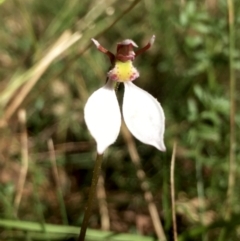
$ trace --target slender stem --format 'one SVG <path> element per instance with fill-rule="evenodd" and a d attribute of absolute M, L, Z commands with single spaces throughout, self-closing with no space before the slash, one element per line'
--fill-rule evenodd
<path fill-rule="evenodd" d="M 174 241 L 176 241 L 178 240 L 177 231 L 176 214 L 175 203 L 175 187 L 174 178 L 175 160 L 177 144 L 178 143 L 174 142 L 173 151 L 171 161 L 171 167 L 170 178 L 171 190 L 171 194 L 172 212 L 172 217 L 173 227 Z"/>
<path fill-rule="evenodd" d="M 83 222 L 81 228 L 80 234 L 78 240 L 79 241 L 84 241 L 89 220 L 91 216 L 92 209 L 95 198 L 97 184 L 101 169 L 102 160 L 103 158 L 103 154 L 97 154 L 95 165 L 94 164 L 93 176 L 90 190 L 87 204 L 85 210 L 85 212 Z"/>
<path fill-rule="evenodd" d="M 99 210 L 101 218 L 101 229 L 106 231 L 110 230 L 110 221 L 108 208 L 106 198 L 106 192 L 104 186 L 104 176 L 101 174 L 98 181 L 97 189 L 96 193 L 97 195 L 97 200 L 99 204 Z"/>
<path fill-rule="evenodd" d="M 132 161 L 136 169 L 136 173 L 140 183 L 142 189 L 144 193 L 144 197 L 147 203 L 149 211 L 156 234 L 158 238 L 158 240 L 165 241 L 167 240 L 159 214 L 157 208 L 157 207 L 154 201 L 153 195 L 148 184 L 146 174 L 141 165 L 141 162 L 139 154 L 138 154 L 134 140 L 131 134 L 124 123 L 122 123 L 122 125 L 121 132 L 127 144 L 129 153 Z"/>
<path fill-rule="evenodd" d="M 20 136 L 21 150 L 21 167 L 20 174 L 18 182 L 17 191 L 16 196 L 14 200 L 14 206 L 16 218 L 18 215 L 18 211 L 21 201 L 23 193 L 25 183 L 27 175 L 28 169 L 28 136 L 26 126 L 26 111 L 23 109 L 22 109 L 18 112 L 18 116 L 20 124 L 21 132 Z"/>
<path fill-rule="evenodd" d="M 200 160 L 196 160 L 196 171 L 197 187 L 197 191 L 199 206 L 199 216 L 200 222 L 202 225 L 203 227 L 205 224 L 205 213 L 204 188 L 202 172 L 202 161 Z M 208 240 L 207 233 L 202 233 L 202 241 L 206 241 Z M 196 150 L 202 149 L 200 148 L 196 148 Z"/>
<path fill-rule="evenodd" d="M 235 129 L 235 116 L 236 112 L 235 103 L 235 93 L 236 83 L 234 67 L 234 50 L 235 46 L 234 33 L 234 11 L 233 0 L 229 0 L 227 1 L 228 5 L 229 25 L 229 60 L 230 64 L 229 69 L 230 67 L 230 101 L 230 143 L 229 164 L 228 189 L 227 192 L 227 203 L 226 218 L 228 219 L 231 217 L 233 202 L 234 193 L 235 179 L 236 160 L 235 151 L 236 138 Z"/>
<path fill-rule="evenodd" d="M 56 159 L 55 151 L 53 141 L 54 140 L 50 139 L 48 141 L 48 147 L 50 156 L 50 160 L 52 169 L 53 175 L 54 180 L 57 192 L 57 196 L 60 208 L 60 210 L 63 222 L 64 225 L 68 225 L 68 221 L 66 207 L 64 201 L 63 193 L 62 192 L 60 180 L 57 166 Z"/>
<path fill-rule="evenodd" d="M 114 26 L 118 21 L 123 19 L 125 15 L 131 11 L 140 1 L 141 3 L 141 0 L 136 0 L 132 2 L 129 7 L 122 12 L 112 23 L 99 34 L 97 36 L 101 35 L 106 32 Z"/>
<path fill-rule="evenodd" d="M 228 184 L 227 195 L 226 208 L 225 219 L 230 221 L 232 214 L 232 208 L 234 204 L 234 194 L 236 174 L 235 172 L 236 168 L 236 157 L 235 153 L 236 137 L 235 130 L 236 122 L 235 124 L 236 106 L 236 92 L 235 87 L 236 89 L 236 83 L 234 65 L 235 38 L 234 19 L 234 7 L 233 0 L 227 0 L 228 10 L 229 35 L 229 70 L 230 78 L 229 82 L 230 88 L 230 134 L 229 163 Z M 221 241 L 225 240 L 226 232 L 226 228 L 222 229 L 220 234 L 218 240 Z"/>

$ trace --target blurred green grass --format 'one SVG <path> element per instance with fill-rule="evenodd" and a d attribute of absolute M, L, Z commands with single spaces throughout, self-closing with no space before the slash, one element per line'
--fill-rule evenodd
<path fill-rule="evenodd" d="M 140 46 L 144 46 L 154 33 L 157 37 L 154 46 L 134 62 L 142 76 L 134 82 L 148 91 L 160 101 L 166 114 L 166 129 L 165 140 L 168 151 L 163 154 L 152 148 L 136 141 L 143 167 L 147 174 L 149 183 L 164 224 L 165 232 L 172 241 L 172 232 L 169 190 L 169 162 L 174 139 L 178 142 L 175 177 L 176 189 L 177 221 L 181 240 L 217 240 L 221 229 L 226 227 L 227 240 L 239 240 L 240 234 L 239 222 L 236 217 L 240 214 L 239 197 L 239 165 L 236 168 L 236 185 L 234 194 L 233 217 L 228 222 L 224 221 L 226 196 L 228 186 L 229 134 L 229 46 L 227 2 L 222 0 L 201 2 L 193 1 L 164 2 L 150 1 L 74 1 L 55 0 L 51 1 L 7 0 L 1 2 L 0 9 L 1 22 L 0 29 L 0 124 L 1 128 L 0 149 L 0 191 L 1 195 L 0 208 L 1 219 L 14 219 L 13 201 L 15 196 L 21 162 L 21 146 L 19 136 L 20 130 L 17 115 L 19 107 L 27 111 L 27 125 L 29 152 L 29 170 L 18 215 L 18 219 L 35 222 L 40 220 L 38 206 L 44 217 L 43 222 L 62 224 L 56 192 L 53 183 L 47 141 L 52 138 L 55 145 L 63 195 L 70 225 L 80 226 L 91 178 L 95 150 L 93 141 L 86 128 L 83 118 L 83 108 L 89 94 L 104 84 L 109 65 L 108 60 L 92 46 L 90 39 L 94 37 L 107 48 L 114 52 L 118 41 L 128 38 L 132 39 Z M 133 210 L 135 219 L 140 215 L 148 215 L 146 204 L 123 138 L 119 136 L 117 142 L 107 151 L 103 167 L 113 231 L 140 233 L 134 221 L 129 222 L 119 213 Z M 236 31 L 236 46 L 234 55 L 236 78 L 239 79 L 240 59 L 240 33 Z M 96 206 L 90 227 L 100 229 L 99 214 Z M 235 29 L 239 29 L 240 19 L 240 5 L 235 0 Z M 67 36 L 61 46 L 59 55 L 52 55 L 61 36 Z M 235 117 L 238 134 L 240 123 L 240 116 L 238 111 Z M 235 146 L 236 159 L 239 164 L 239 146 Z M 154 231 L 151 226 L 145 233 L 149 236 L 153 235 Z M 76 42 L 69 46 L 70 40 L 73 36 L 77 36 Z M 35 192 L 38 193 L 40 204 L 36 204 Z M 14 230 L 7 230 L 14 240 Z M 123 89 L 120 85 L 119 97 L 121 100 Z M 50 52 L 51 60 L 47 63 L 46 58 Z M 240 97 L 236 95 L 236 102 L 238 107 Z M 131 11 L 126 10 L 135 3 Z M 240 88 L 238 80 L 236 92 Z M 34 179 L 37 185 L 33 187 Z M 29 91 L 23 94 L 28 87 Z"/>

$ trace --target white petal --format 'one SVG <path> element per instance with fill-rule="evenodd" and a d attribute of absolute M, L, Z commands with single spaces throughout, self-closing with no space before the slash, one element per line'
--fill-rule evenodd
<path fill-rule="evenodd" d="M 165 127 L 165 118 L 163 110 L 159 102 L 151 95 L 147 92 L 133 84 L 132 82 L 128 81 L 129 82 L 124 82 L 125 88 L 123 103 L 123 116 L 126 124 L 129 129 L 134 136 L 143 143 L 152 145 L 161 151 L 167 150 L 164 144 L 163 138 Z"/>
<path fill-rule="evenodd" d="M 89 98 L 86 104 L 84 109 L 84 113 L 85 121 L 89 130 L 91 134 L 94 138 L 97 144 L 97 151 L 100 155 L 105 151 L 108 146 L 115 142 L 119 133 L 121 124 L 121 116 L 119 107 L 115 92 L 113 86 L 113 82 L 108 80 L 108 83 L 103 87 L 94 92 Z"/>

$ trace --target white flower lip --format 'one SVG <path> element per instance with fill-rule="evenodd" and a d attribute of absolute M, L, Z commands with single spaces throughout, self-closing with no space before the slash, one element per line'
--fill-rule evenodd
<path fill-rule="evenodd" d="M 151 145 L 155 147 L 161 151 L 165 151 L 166 149 L 163 141 L 163 137 L 165 128 L 165 120 L 164 113 L 160 104 L 154 97 L 144 90 L 136 86 L 132 82 L 128 81 L 129 82 L 124 82 L 125 90 L 123 102 L 123 116 L 126 124 L 131 133 L 139 140 L 144 143 Z"/>
<path fill-rule="evenodd" d="M 106 150 L 108 146 L 115 142 L 119 133 L 121 124 L 121 115 L 119 106 L 113 86 L 113 81 L 108 81 L 106 85 L 93 93 L 89 98 L 85 106 L 84 111 L 84 115 L 85 121 L 89 130 L 91 134 L 94 138 L 97 144 L 97 153 L 102 154 Z"/>
<path fill-rule="evenodd" d="M 131 81 L 124 82 L 125 90 L 123 102 L 123 116 L 126 124 L 131 133 L 140 141 L 146 144 L 151 145 L 162 151 L 166 150 L 163 139 L 165 128 L 165 118 L 163 110 L 159 102 L 151 95 L 147 92 L 133 84 Z M 115 142 L 120 131 L 121 121 L 121 114 L 113 85 L 113 81 L 109 80 L 106 85 L 93 93 L 89 98 L 85 106 L 84 113 L 85 121 L 90 132 L 97 144 L 97 152 L 102 155 L 109 145 Z"/>

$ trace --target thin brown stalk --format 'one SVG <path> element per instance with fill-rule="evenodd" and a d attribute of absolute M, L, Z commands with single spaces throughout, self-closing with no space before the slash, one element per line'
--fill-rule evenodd
<path fill-rule="evenodd" d="M 234 67 L 234 63 L 235 41 L 235 29 L 234 24 L 235 20 L 234 13 L 234 5 L 233 0 L 227 0 L 228 10 L 228 23 L 229 29 L 228 33 L 229 45 L 229 77 L 230 99 L 230 119 L 229 123 L 230 129 L 229 157 L 228 185 L 226 203 L 225 219 L 230 221 L 232 214 L 232 208 L 234 205 L 235 186 L 236 180 L 236 155 L 235 151 L 236 145 L 236 125 L 235 121 L 236 115 L 236 79 Z M 227 227 L 226 227 L 221 230 L 218 240 L 222 241 L 226 239 L 226 235 Z"/>
<path fill-rule="evenodd" d="M 234 66 L 234 58 L 235 44 L 234 21 L 234 9 L 233 0 L 227 0 L 228 7 L 228 11 L 229 19 L 228 17 L 229 25 L 229 60 L 230 64 L 229 68 L 230 76 L 230 141 L 229 164 L 229 175 L 228 179 L 227 202 L 227 210 L 226 215 L 228 220 L 231 217 L 232 213 L 232 208 L 234 204 L 235 185 L 236 173 L 235 174 L 236 168 L 236 157 L 235 153 L 236 139 L 236 125 L 235 121 L 236 111 L 236 82 Z"/>
<path fill-rule="evenodd" d="M 166 237 L 158 212 L 157 208 L 154 202 L 153 195 L 150 190 L 149 186 L 147 182 L 146 174 L 142 168 L 140 158 L 138 153 L 136 147 L 134 140 L 131 134 L 128 130 L 125 124 L 123 123 L 122 125 L 121 132 L 125 141 L 127 145 L 130 156 L 133 163 L 136 168 L 137 172 L 137 176 L 141 184 L 141 187 L 144 193 L 144 197 L 147 203 L 149 211 L 156 234 L 159 240 L 164 241 L 166 241 Z"/>
<path fill-rule="evenodd" d="M 236 156 L 235 152 L 236 144 L 236 124 L 235 120 L 236 112 L 236 80 L 234 66 L 235 39 L 235 30 L 234 23 L 235 19 L 234 14 L 234 5 L 233 0 L 227 0 L 228 10 L 229 35 L 229 71 L 230 77 L 229 81 L 230 95 L 230 137 L 229 160 L 228 183 L 227 195 L 226 206 L 225 219 L 230 221 L 232 214 L 232 209 L 234 205 L 235 186 L 236 178 Z M 226 233 L 227 229 L 226 227 L 222 229 L 218 239 L 220 241 L 226 240 Z"/>
<path fill-rule="evenodd" d="M 125 15 L 131 11 L 141 0 L 136 0 L 132 2 L 129 7 L 122 12 L 112 23 L 113 24 L 111 24 L 106 28 L 101 33 L 96 36 L 98 36 L 103 34 L 113 27 L 119 20 L 123 19 Z"/>
<path fill-rule="evenodd" d="M 106 231 L 110 230 L 110 220 L 109 215 L 106 198 L 106 192 L 104 186 L 104 178 L 102 174 L 99 177 L 97 188 L 97 198 L 99 206 L 101 221 L 101 229 Z"/>
<path fill-rule="evenodd" d="M 21 165 L 20 174 L 17 187 L 16 190 L 16 195 L 14 201 L 14 211 L 16 216 L 17 216 L 19 207 L 22 197 L 22 195 L 27 174 L 28 170 L 28 137 L 26 125 L 26 112 L 24 109 L 20 109 L 18 113 L 18 117 L 20 125 L 21 132 L 20 135 L 21 155 Z"/>
<path fill-rule="evenodd" d="M 175 203 L 175 185 L 174 178 L 175 162 L 176 152 L 177 144 L 178 143 L 174 142 L 173 151 L 171 161 L 170 179 L 171 191 L 171 195 L 172 213 L 173 231 L 174 237 L 174 241 L 176 241 L 178 240 L 177 231 L 176 214 Z"/>
<path fill-rule="evenodd" d="M 57 194 L 60 207 L 61 214 L 63 221 L 63 222 L 66 226 L 68 223 L 67 214 L 64 202 L 61 186 L 59 177 L 58 170 L 56 162 L 56 157 L 53 143 L 52 139 L 49 139 L 48 142 L 48 149 L 49 151 L 51 164 L 52 168 L 53 176 L 55 184 L 57 190 Z"/>
<path fill-rule="evenodd" d="M 85 209 L 84 217 L 79 236 L 78 241 L 84 241 L 88 225 L 92 212 L 93 205 L 95 200 L 96 189 L 99 177 L 101 171 L 101 167 L 103 156 L 104 155 L 97 154 L 96 160 L 94 165 L 93 176 L 91 186 L 89 193 L 88 201 L 86 206 Z"/>

